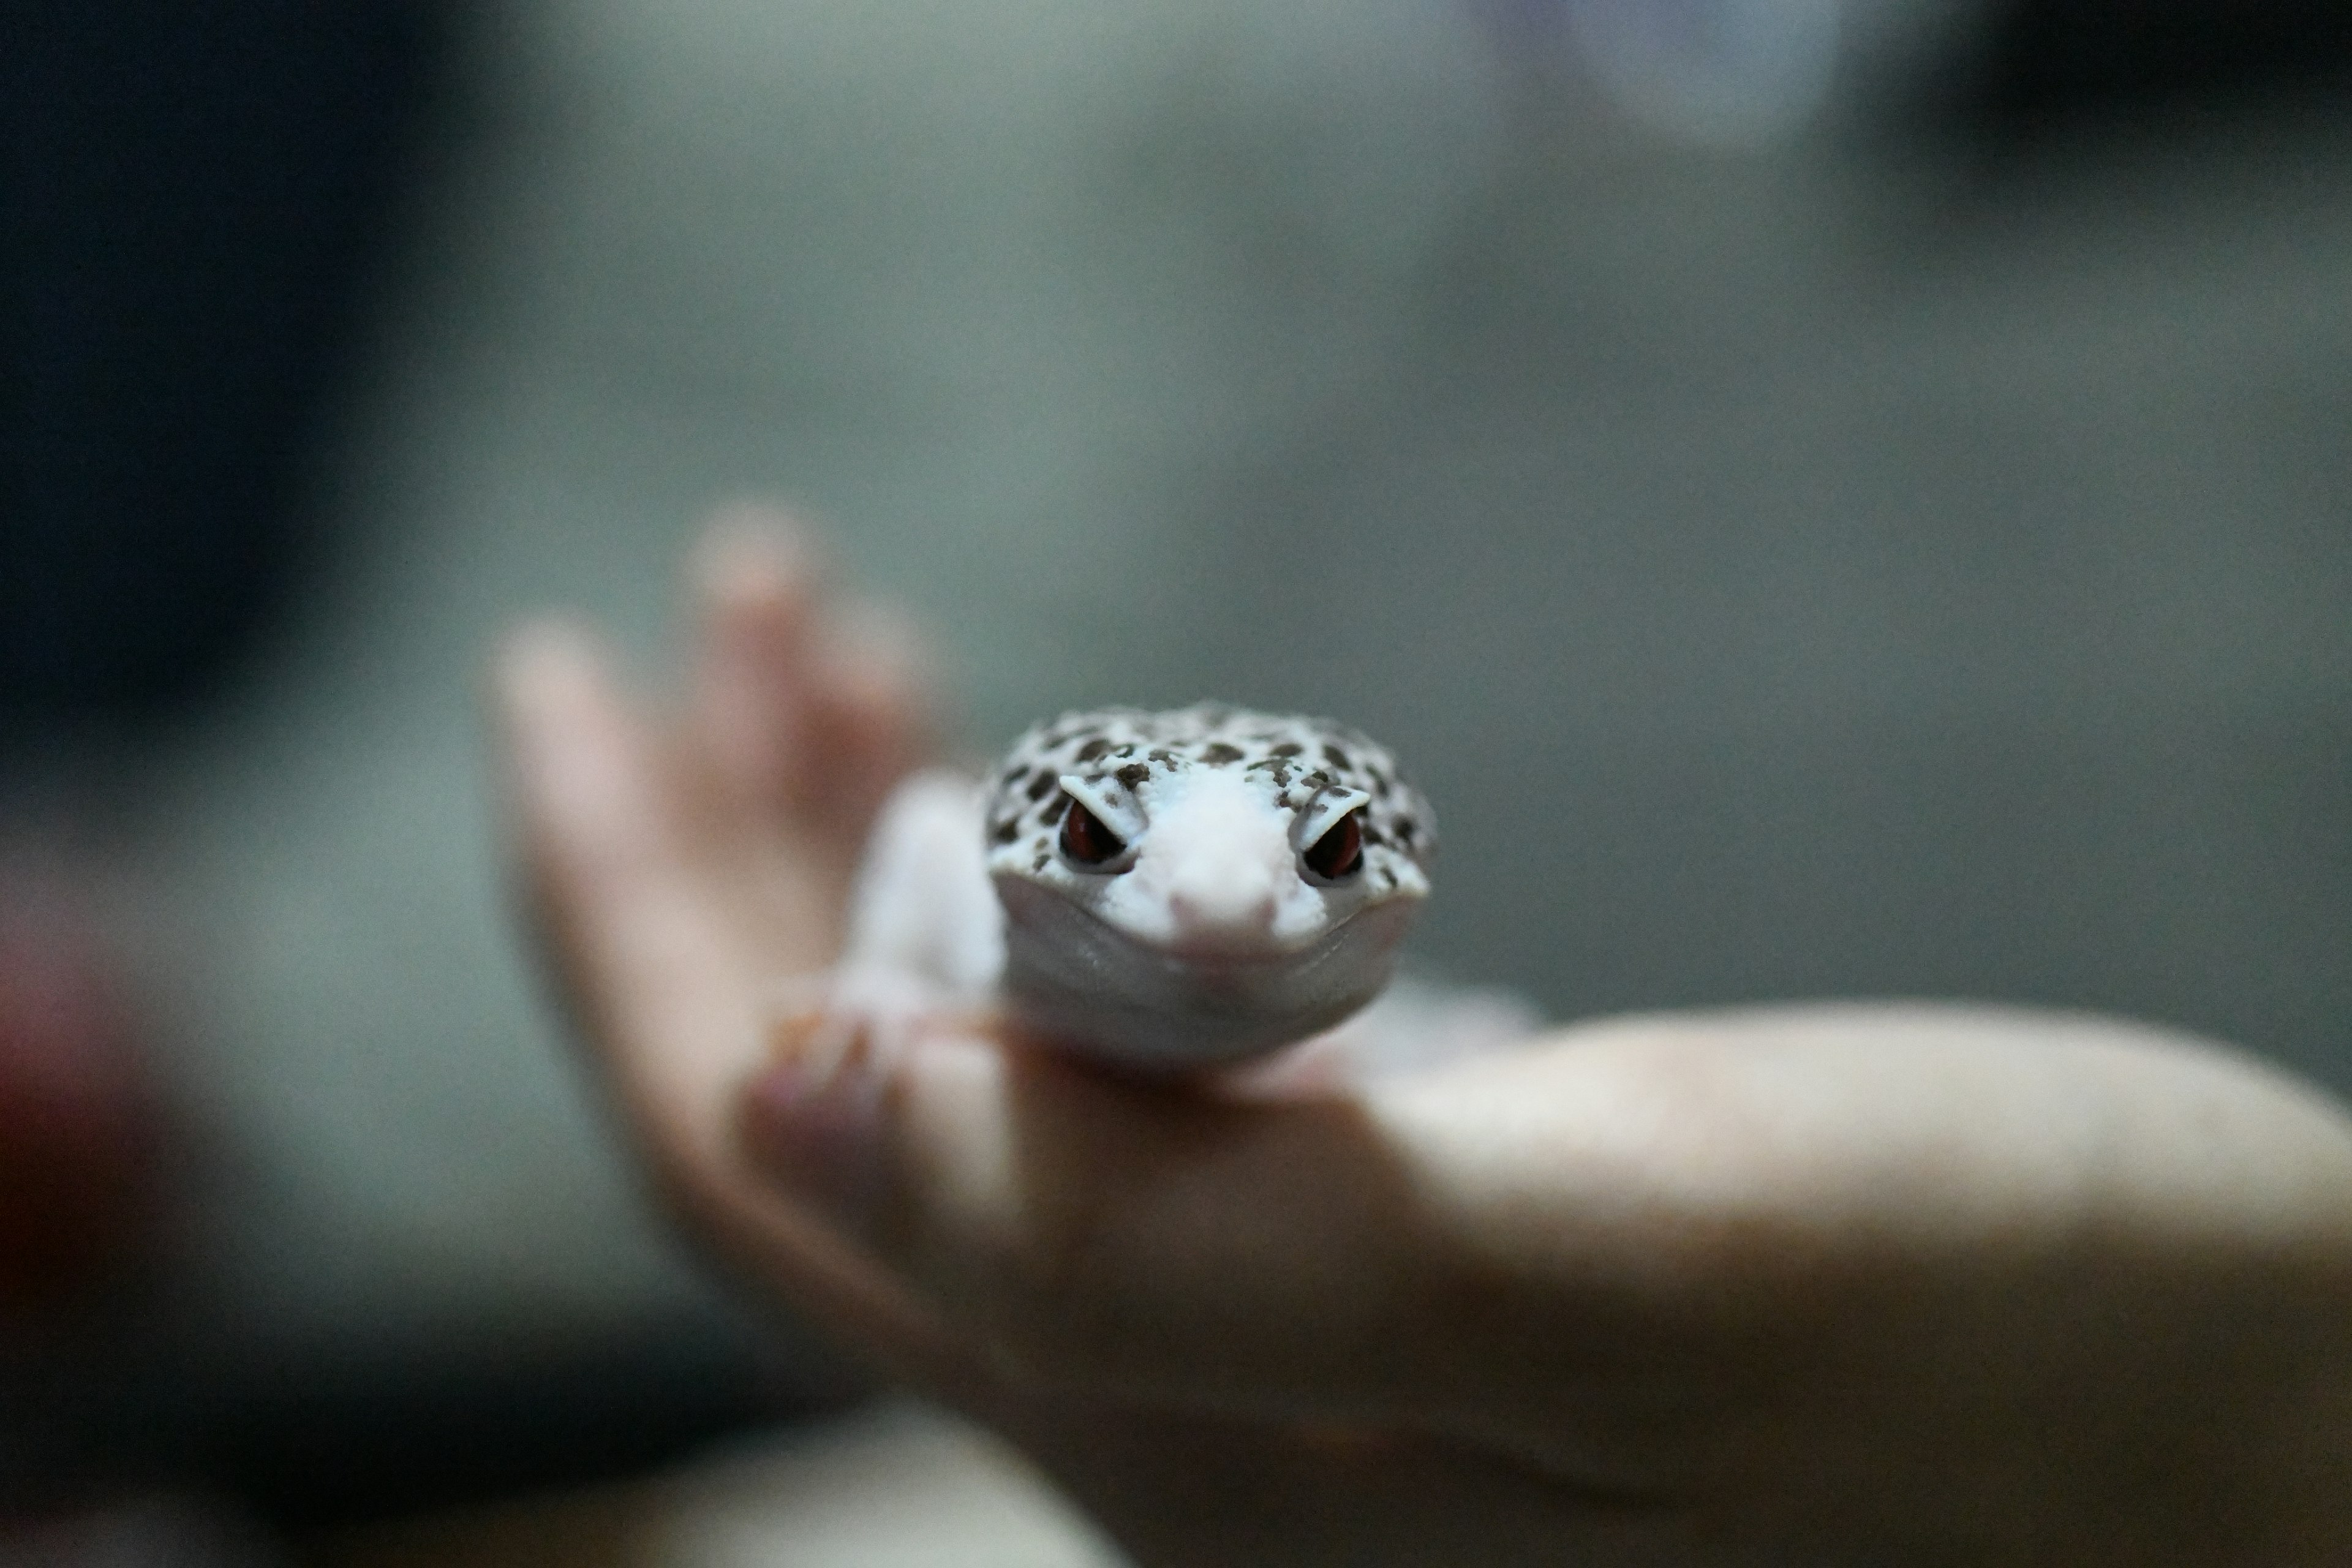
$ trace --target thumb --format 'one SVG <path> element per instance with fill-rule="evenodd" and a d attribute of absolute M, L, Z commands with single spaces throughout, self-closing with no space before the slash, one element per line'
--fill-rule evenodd
<path fill-rule="evenodd" d="M 2236 1269 L 2310 1254 L 2344 1215 L 2345 1125 L 2334 1108 L 2203 1044 L 2112 1022 L 1993 1009 L 1855 1005 L 1587 1023 L 1511 1051 L 1307 1099 L 1129 1083 L 980 1036 L 935 1034 L 822 1075 L 791 1053 L 752 1080 L 743 1106 L 753 1160 L 1003 1367 L 1040 1385 L 1224 1413 L 1407 1424 L 1544 1454 L 1586 1472 L 1722 1415 L 1919 1375 L 1925 1343 L 2009 1344 L 2044 1300 L 2122 1288 L 2189 1289 L 2219 1258 Z"/>
<path fill-rule="evenodd" d="M 1635 1194 L 1657 1189 L 1634 1168 L 1651 1158 L 1633 1081 L 1610 1064 L 1623 1053 L 1584 1048 L 1611 1032 L 1589 1027 L 1556 1045 L 1318 1098 L 1268 1098 L 1114 1079 L 1045 1054 L 970 1036 L 922 1035 L 880 1059 L 857 1052 L 822 1069 L 791 1052 L 751 1083 L 743 1108 L 754 1160 L 1024 1380 L 1080 1392 L 1244 1414 L 1483 1425 L 1542 1389 L 1553 1395 L 1623 1358 L 1628 1322 L 1655 1326 L 1628 1295 L 1648 1295 L 1660 1269 Z"/>

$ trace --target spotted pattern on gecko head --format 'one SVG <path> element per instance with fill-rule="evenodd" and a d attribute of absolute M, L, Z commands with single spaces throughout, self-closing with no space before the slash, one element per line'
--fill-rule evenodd
<path fill-rule="evenodd" d="M 1386 750 L 1354 730 L 1321 719 L 1271 715 L 1214 702 L 1168 711 L 1115 709 L 1069 713 L 1034 727 L 1015 742 L 991 779 L 986 811 L 989 868 L 1034 876 L 1051 864 L 1067 800 L 1058 784 L 1063 775 L 1075 775 L 1135 795 L 1148 793 L 1152 782 L 1195 768 L 1233 769 L 1280 810 L 1303 813 L 1323 794 L 1355 789 L 1370 797 L 1360 816 L 1366 882 L 1371 894 L 1426 892 L 1426 870 L 1436 847 L 1430 805 L 1405 779 Z"/>

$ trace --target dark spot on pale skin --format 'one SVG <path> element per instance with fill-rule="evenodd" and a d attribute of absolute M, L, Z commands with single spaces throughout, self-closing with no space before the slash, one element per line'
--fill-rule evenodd
<path fill-rule="evenodd" d="M 1177 712 L 1150 714 L 1114 710 L 1066 716 L 1025 737 L 1001 767 L 985 823 L 989 843 L 1023 860 L 1035 854 L 1041 872 L 1054 865 L 1054 837 L 1069 806 L 1056 788 L 1060 777 L 1076 771 L 1129 793 L 1195 766 L 1264 769 L 1263 799 L 1287 815 L 1304 812 L 1335 790 L 1362 788 L 1373 798 L 1358 820 L 1365 847 L 1394 862 L 1396 871 L 1373 861 L 1380 885 L 1395 889 L 1402 867 L 1424 859 L 1435 845 L 1434 831 L 1414 820 L 1422 801 L 1381 746 L 1350 730 L 1318 721 L 1277 720 L 1223 704 L 1202 704 Z"/>
<path fill-rule="evenodd" d="M 1042 872 L 1049 863 L 1050 856 L 1045 849 L 1040 848 L 1035 854 L 1033 863 L 1033 872 Z"/>

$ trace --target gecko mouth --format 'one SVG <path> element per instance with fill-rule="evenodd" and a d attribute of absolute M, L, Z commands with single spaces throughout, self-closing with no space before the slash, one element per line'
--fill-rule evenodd
<path fill-rule="evenodd" d="M 1070 914 L 1092 929 L 1088 939 L 1095 943 L 1123 946 L 1130 951 L 1135 962 L 1211 977 L 1221 975 L 1244 976 L 1318 963 L 1319 954 L 1345 944 L 1361 910 L 1352 910 L 1332 922 L 1300 935 L 1285 937 L 1262 930 L 1197 930 L 1171 937 L 1137 931 L 1078 905 L 1067 904 Z"/>
<path fill-rule="evenodd" d="M 1310 956 L 1316 949 L 1342 941 L 1352 915 L 1300 939 L 1285 940 L 1265 932 L 1209 931 L 1191 933 L 1168 941 L 1154 940 L 1101 921 L 1108 929 L 1172 963 L 1189 967 L 1220 970 L 1244 970 L 1296 963 Z"/>
<path fill-rule="evenodd" d="M 1322 1031 L 1358 1009 L 1385 984 L 1412 909 L 1402 902 L 1364 908 L 1303 942 L 1168 945 L 1137 936 L 1035 885 L 1005 878 L 999 889 L 1007 917 L 1005 986 L 1022 1011 L 1049 1035 L 1084 1041 L 1123 1059 L 1202 1062 L 1237 1059 Z"/>
<path fill-rule="evenodd" d="M 1171 938 L 1130 928 L 1024 879 L 1001 875 L 994 879 L 1009 935 L 1016 945 L 1028 945 L 1024 937 L 1051 942 L 1087 973 L 1115 983 L 1119 974 L 1150 973 L 1214 986 L 1315 972 L 1339 954 L 1365 950 L 1384 952 L 1394 946 L 1410 921 L 1416 900 L 1400 900 L 1350 908 L 1329 923 L 1297 935 L 1279 935 L 1265 930 L 1196 930 Z"/>

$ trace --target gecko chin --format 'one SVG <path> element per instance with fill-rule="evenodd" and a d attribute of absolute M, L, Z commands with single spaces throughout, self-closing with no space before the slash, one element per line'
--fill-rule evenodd
<path fill-rule="evenodd" d="M 1006 917 L 1003 991 L 1024 1024 L 1048 1040 L 1134 1069 L 1164 1073 L 1213 1068 L 1251 1058 L 1334 1027 L 1371 1000 L 1386 984 L 1419 900 L 1401 899 L 1368 905 L 1305 942 L 1278 942 L 1204 932 L 1175 944 L 1141 939 L 1024 878 L 1001 875 L 993 879 Z"/>

